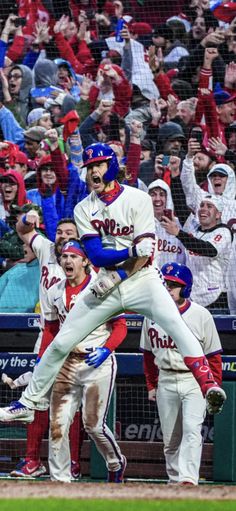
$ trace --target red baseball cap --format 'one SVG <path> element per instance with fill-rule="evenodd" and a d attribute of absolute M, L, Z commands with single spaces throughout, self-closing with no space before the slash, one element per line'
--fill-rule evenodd
<path fill-rule="evenodd" d="M 26 154 L 24 152 L 20 151 L 16 154 L 15 161 L 15 163 L 24 164 L 28 165 L 28 158 Z"/>

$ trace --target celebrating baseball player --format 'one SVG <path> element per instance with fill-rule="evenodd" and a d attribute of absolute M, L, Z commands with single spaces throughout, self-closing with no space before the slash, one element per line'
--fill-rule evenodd
<path fill-rule="evenodd" d="M 78 298 L 54 340 L 47 349 L 35 370 L 32 379 L 19 400 L 0 410 L 0 421 L 19 420 L 32 420 L 33 411 L 51 386 L 70 351 L 98 326 L 123 310 L 134 311 L 145 316 L 159 324 L 174 340 L 188 368 L 192 371 L 200 386 L 210 411 L 219 412 L 226 397 L 224 392 L 216 382 L 210 370 L 208 362 L 197 339 L 184 322 L 153 264 L 156 243 L 155 236 L 155 225 L 152 202 L 150 196 L 141 190 L 119 184 L 116 179 L 119 169 L 116 155 L 108 145 L 99 143 L 90 145 L 84 150 L 83 161 L 94 184 L 94 190 L 75 207 L 74 213 L 80 239 L 83 243 L 86 255 L 93 265 L 100 268 L 96 281 L 87 286 L 86 291 Z M 88 361 L 97 366 L 107 359 L 111 351 L 96 347 L 88 357 Z"/>
<path fill-rule="evenodd" d="M 144 369 L 149 399 L 157 402 L 163 436 L 166 471 L 170 483 L 179 483 L 183 485 L 198 485 L 202 446 L 202 439 L 201 430 L 206 411 L 206 402 L 197 383 L 178 350 L 175 343 L 163 328 L 149 319 L 145 318 L 143 323 L 140 346 L 144 353 Z M 176 304 L 184 320 L 199 341 L 208 360 L 214 378 L 220 385 L 222 380 L 221 343 L 213 319 L 209 311 L 203 307 L 189 300 L 193 281 L 191 272 L 187 266 L 175 262 L 165 263 L 161 270 L 171 297 Z"/>
<path fill-rule="evenodd" d="M 68 436 L 70 425 L 77 410 L 82 405 L 83 422 L 85 430 L 94 441 L 98 449 L 106 462 L 108 470 L 108 482 L 120 483 L 123 479 L 123 475 L 126 465 L 126 459 L 122 454 L 113 434 L 106 424 L 106 416 L 115 381 L 117 367 L 115 356 L 111 353 L 124 339 L 127 333 L 126 320 L 121 318 L 114 319 L 98 327 L 76 347 L 72 351 L 67 358 L 57 377 L 52 390 L 50 406 L 50 424 L 49 461 L 50 475 L 52 480 L 71 482 L 71 468 L 69 440 Z M 71 240 L 62 247 L 61 266 L 67 278 L 52 286 L 47 295 L 48 302 L 46 320 L 55 323 L 57 329 L 58 322 L 62 325 L 68 313 L 74 305 L 78 294 L 82 295 L 86 290 L 87 286 L 93 281 L 96 275 L 94 271 L 90 272 L 86 256 L 77 240 Z M 108 350 L 110 356 L 106 360 L 100 367 L 96 368 L 86 365 L 86 357 L 95 347 L 104 350 Z"/>
<path fill-rule="evenodd" d="M 39 288 L 42 336 L 40 336 L 40 345 L 35 348 L 40 357 L 53 339 L 58 331 L 53 323 L 45 321 L 48 306 L 47 295 L 51 287 L 65 278 L 64 272 L 59 263 L 59 259 L 63 243 L 73 237 L 78 237 L 77 229 L 73 219 L 62 219 L 58 222 L 56 231 L 55 244 L 46 238 L 34 228 L 38 226 L 39 220 L 38 214 L 35 210 L 31 210 L 25 215 L 20 217 L 16 227 L 18 234 L 27 245 L 30 245 L 39 261 L 40 269 L 40 283 Z M 43 438 L 48 429 L 48 411 L 43 405 L 40 410 L 36 410 L 34 422 L 27 425 L 27 446 L 25 458 L 18 463 L 15 469 L 12 470 L 10 475 L 16 477 L 38 477 L 44 474 L 46 470 L 40 459 L 40 450 Z M 71 452 L 72 456 L 71 469 L 72 476 L 76 478 L 80 475 L 79 448 L 80 429 L 78 413 L 71 427 Z M 33 373 L 28 373 L 28 375 L 21 375 L 18 381 L 20 384 L 27 385 Z M 8 377 L 6 383 L 10 382 Z"/>

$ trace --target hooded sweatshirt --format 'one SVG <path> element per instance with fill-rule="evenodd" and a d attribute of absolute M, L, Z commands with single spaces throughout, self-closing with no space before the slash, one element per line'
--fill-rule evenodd
<path fill-rule="evenodd" d="M 18 96 L 14 97 L 11 102 L 7 103 L 7 107 L 15 114 L 16 114 L 16 118 L 23 128 L 25 127 L 27 118 L 30 108 L 29 104 L 30 94 L 30 90 L 32 86 L 33 80 L 32 76 L 32 72 L 27 66 L 23 65 L 16 65 L 11 69 L 20 69 L 22 73 L 22 82 L 20 90 Z"/>
<path fill-rule="evenodd" d="M 173 235 L 168 234 L 157 218 L 155 218 L 155 228 L 157 240 L 157 253 L 155 261 L 158 267 L 161 268 L 165 264 L 171 261 L 180 263 L 185 264 L 185 249 L 180 240 L 179 240 Z M 153 188 L 160 188 L 166 192 L 166 209 L 172 209 L 173 218 L 179 223 L 177 218 L 174 217 L 174 209 L 172 197 L 170 188 L 166 182 L 161 179 L 157 179 L 151 183 L 148 188 L 149 195 Z"/>
<path fill-rule="evenodd" d="M 9 170 L 3 175 L 8 176 L 13 176 L 18 185 L 17 193 L 16 197 L 12 202 L 17 205 L 21 207 L 22 206 L 29 201 L 27 200 L 26 193 L 25 185 L 23 176 L 18 172 L 14 170 Z M 6 216 L 8 216 L 9 206 L 9 202 L 5 203 L 3 199 L 4 207 L 6 212 Z"/>

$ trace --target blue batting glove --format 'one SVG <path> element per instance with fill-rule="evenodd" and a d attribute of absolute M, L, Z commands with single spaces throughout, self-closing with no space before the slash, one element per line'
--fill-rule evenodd
<path fill-rule="evenodd" d="M 89 354 L 85 357 L 85 361 L 87 365 L 92 366 L 95 368 L 99 367 L 108 357 L 111 353 L 111 351 L 109 348 L 103 347 L 97 347 L 93 352 Z"/>

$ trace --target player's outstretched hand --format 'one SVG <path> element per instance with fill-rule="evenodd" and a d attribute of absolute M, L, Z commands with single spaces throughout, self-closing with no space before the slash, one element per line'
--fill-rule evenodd
<path fill-rule="evenodd" d="M 95 368 L 99 367 L 108 357 L 111 353 L 110 349 L 105 347 L 99 347 L 94 349 L 94 351 L 90 353 L 85 357 L 85 361 L 88 366 L 92 366 Z"/>
<path fill-rule="evenodd" d="M 100 270 L 100 271 L 95 281 L 92 285 L 91 290 L 94 295 L 99 298 L 101 298 L 114 288 L 113 287 L 121 282 L 121 278 L 117 272 L 115 271 L 104 270 Z"/>
<path fill-rule="evenodd" d="M 156 242 L 154 239 L 150 238 L 144 238 L 138 243 L 129 249 L 130 257 L 152 257 L 154 254 L 156 246 Z"/>

